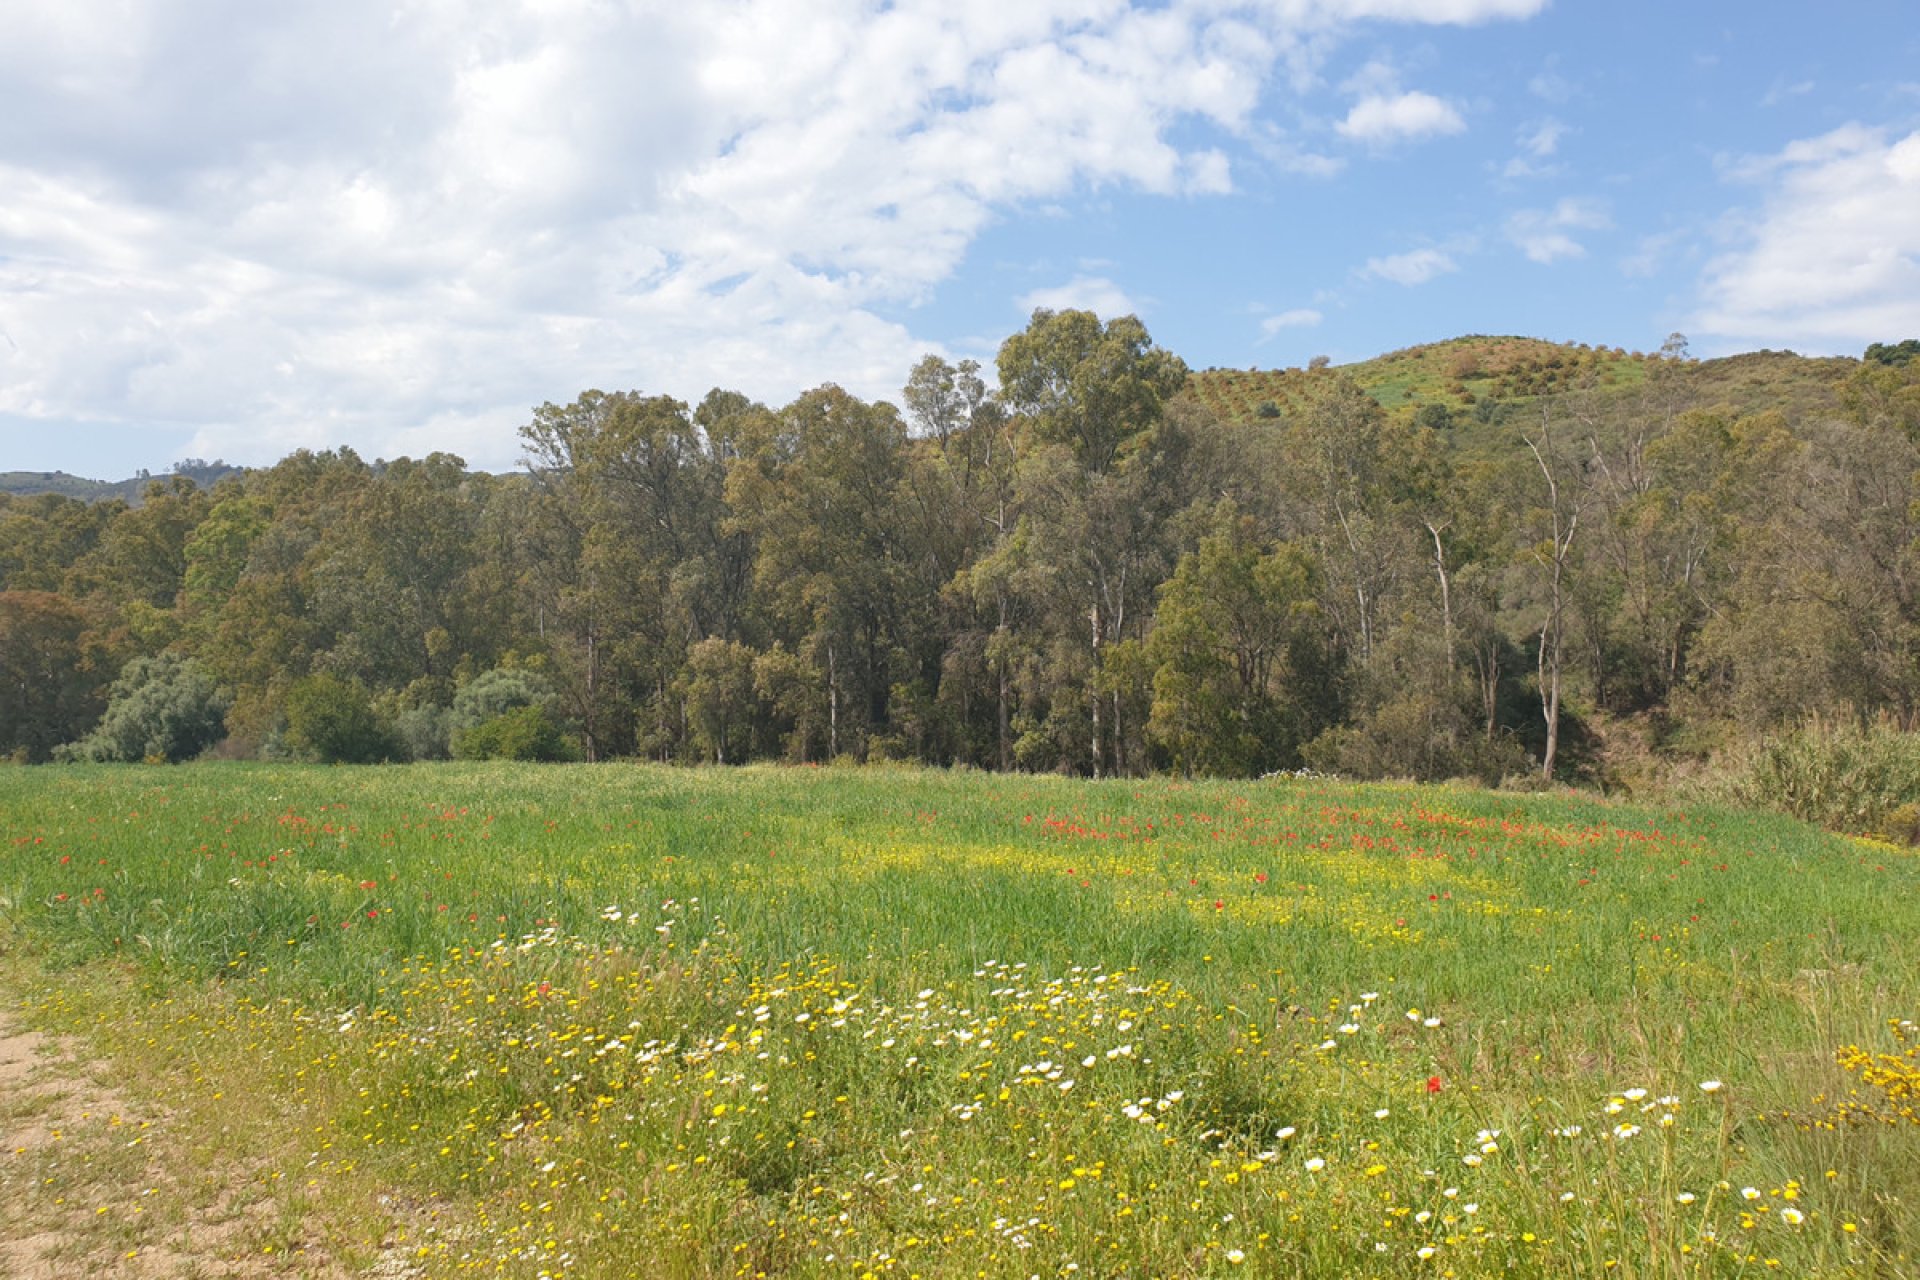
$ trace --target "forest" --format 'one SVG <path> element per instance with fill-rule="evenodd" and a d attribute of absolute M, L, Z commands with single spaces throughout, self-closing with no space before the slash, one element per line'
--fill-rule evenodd
<path fill-rule="evenodd" d="M 896 408 L 825 384 L 776 409 L 717 388 L 694 406 L 664 396 L 592 390 L 534 410 L 520 432 L 524 470 L 488 475 L 447 454 L 369 463 L 348 449 L 297 452 L 268 468 L 152 478 L 137 501 L 0 493 L 0 760 L 171 760 L 202 755 L 376 762 L 462 757 L 802 764 L 888 760 L 1105 777 L 1163 772 L 1246 777 L 1305 769 L 1358 778 L 1550 779 L 1620 787 L 1816 716 L 1912 727 L 1920 710 L 1920 343 L 1875 344 L 1857 361 L 1768 353 L 1696 362 L 1679 334 L 1652 355 L 1516 339 L 1459 339 L 1339 368 L 1193 372 L 1133 318 L 1042 311 L 1000 347 L 994 371 L 929 356 L 910 371 Z"/>

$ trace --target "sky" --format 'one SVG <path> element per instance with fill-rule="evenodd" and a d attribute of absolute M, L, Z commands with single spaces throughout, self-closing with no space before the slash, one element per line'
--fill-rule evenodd
<path fill-rule="evenodd" d="M 1340 363 L 1466 333 L 1514 334 L 1652 350 L 1677 330 L 1701 357 L 1766 347 L 1835 355 L 1920 334 L 1920 30 L 1909 0 L 1153 0 L 897 0 L 0 0 L 0 470 L 56 470 L 112 480 L 191 457 L 264 465 L 297 448 L 352 447 L 370 460 L 447 450 L 489 471 L 514 468 L 533 408 L 596 388 L 697 399 L 719 385 L 778 406 L 822 382 L 891 400 L 924 354 L 983 363 L 1041 306 L 1133 315 L 1192 367 L 1287 368 L 1323 354 Z"/>

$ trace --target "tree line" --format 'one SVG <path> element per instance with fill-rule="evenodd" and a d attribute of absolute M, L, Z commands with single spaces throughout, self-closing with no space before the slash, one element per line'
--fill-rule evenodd
<path fill-rule="evenodd" d="M 447 454 L 369 464 L 349 449 L 301 453 L 205 487 L 182 475 L 152 482 L 140 504 L 0 495 L 0 755 L 19 759 L 177 759 L 203 751 L 369 761 L 484 756 L 709 762 L 883 760 L 1113 776 L 1164 770 L 1246 776 L 1305 767 L 1363 777 L 1574 776 L 1600 768 L 1605 735 L 1627 725 L 1660 750 L 1704 751 L 1815 712 L 1890 716 L 1911 727 L 1920 708 L 1920 374 L 1904 346 L 1877 347 L 1829 401 L 1744 411 L 1699 401 L 1685 360 L 1670 354 L 1631 392 L 1580 388 L 1483 412 L 1474 440 L 1411 407 L 1389 411 L 1336 369 L 1314 369 L 1304 405 L 1223 422 L 1187 389 L 1189 369 L 1133 319 L 1041 310 L 999 349 L 994 389 L 977 364 L 927 357 L 911 371 L 897 408 L 824 385 L 777 409 L 716 389 L 694 407 L 664 396 L 594 391 L 537 409 L 521 431 L 525 470 L 490 476 Z"/>

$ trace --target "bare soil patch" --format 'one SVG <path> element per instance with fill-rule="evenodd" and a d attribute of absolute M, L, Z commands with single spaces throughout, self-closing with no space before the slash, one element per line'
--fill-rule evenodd
<path fill-rule="evenodd" d="M 130 1280 L 246 1280 L 293 1277 L 333 1280 L 349 1276 L 308 1229 L 301 1197 L 289 1194 L 272 1172 L 237 1159 L 209 1159 L 173 1127 L 167 1107 L 130 1100 L 116 1084 L 111 1063 L 90 1059 L 79 1042 L 26 1029 L 0 1009 L 0 1275 L 13 1280 L 60 1280 L 83 1275 L 126 1277 Z M 370 1274 L 403 1277 L 409 1270 L 384 1259 Z"/>

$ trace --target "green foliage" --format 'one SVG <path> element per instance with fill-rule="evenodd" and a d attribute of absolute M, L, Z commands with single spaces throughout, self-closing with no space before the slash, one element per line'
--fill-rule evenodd
<path fill-rule="evenodd" d="M 289 691 L 286 703 L 287 741 L 299 754 L 321 763 L 372 764 L 405 759 L 405 749 L 390 726 L 378 717 L 366 688 L 323 672 L 299 681 Z"/>
<path fill-rule="evenodd" d="M 1920 355 L 1920 339 L 1911 338 L 1895 343 L 1872 343 L 1865 350 L 1863 358 L 1866 362 L 1890 366 L 1896 366 L 1908 364 Z"/>
<path fill-rule="evenodd" d="M 179 762 L 195 758 L 220 740 L 225 732 L 224 716 L 231 700 L 219 690 L 201 664 L 173 653 L 134 659 L 125 666 L 111 687 L 107 709 L 99 725 L 84 739 L 61 749 L 61 759 L 103 762 Z"/>
<path fill-rule="evenodd" d="M 1913 808 L 1920 795 L 1920 737 L 1883 722 L 1868 724 L 1811 720 L 1797 728 L 1769 737 L 1759 746 L 1723 766 L 1723 775 L 1714 786 L 1735 803 L 1788 814 L 1836 831 L 1902 837 L 1911 829 Z"/>
<path fill-rule="evenodd" d="M 996 360 L 1003 394 L 1014 410 L 1032 415 L 1042 440 L 1066 444 L 1087 470 L 1102 471 L 1112 464 L 1123 444 L 1158 421 L 1166 401 L 1185 384 L 1188 369 L 1177 357 L 1154 345 L 1144 326 L 1131 315 L 1102 322 L 1092 312 L 1036 310 L 1027 329 L 1004 342 Z"/>
<path fill-rule="evenodd" d="M 1881 823 L 1881 833 L 1891 841 L 1908 846 L 1920 845 L 1920 801 L 1909 801 L 1894 808 Z"/>
<path fill-rule="evenodd" d="M 102 635 L 94 612 L 61 595 L 43 590 L 0 591 L 0 756 L 19 755 L 33 764 L 50 759 L 55 748 L 84 734 L 103 709 L 105 688 L 116 666 L 111 639 Z"/>
<path fill-rule="evenodd" d="M 701 758 L 719 764 L 740 761 L 749 742 L 756 708 L 754 696 L 755 653 L 743 644 L 711 637 L 690 647 L 687 657 L 686 712 L 693 731 L 693 743 Z"/>
<path fill-rule="evenodd" d="M 542 705 L 522 705 L 468 728 L 455 731 L 452 741 L 454 758 L 462 760 L 498 760 L 528 762 L 557 762 L 578 759 L 576 750 Z"/>
<path fill-rule="evenodd" d="M 532 706 L 547 707 L 554 701 L 554 693 L 547 681 L 537 673 L 519 667 L 501 667 L 488 670 L 461 685 L 454 695 L 451 709 L 452 723 L 455 728 L 469 728 L 522 708 Z"/>
<path fill-rule="evenodd" d="M 1218 531 L 1202 539 L 1197 550 L 1182 558 L 1161 594 L 1158 621 L 1145 650 L 1153 673 L 1149 737 L 1175 768 L 1187 773 L 1249 776 L 1298 765 L 1300 746 L 1317 732 L 1330 711 L 1324 683 L 1317 568 L 1310 554 L 1290 543 L 1264 549 L 1229 505 L 1215 518 Z"/>
<path fill-rule="evenodd" d="M 1877 344 L 1866 361 L 1765 352 L 1693 362 L 1675 334 L 1660 356 L 1511 337 L 1467 336 L 1336 368 L 1188 371 L 1133 318 L 1041 311 L 998 352 L 999 391 L 974 364 L 927 357 L 908 372 L 899 410 L 823 385 L 778 408 L 717 388 L 694 409 L 667 396 L 593 390 L 535 411 L 524 430 L 526 473 L 488 476 L 445 454 L 370 463 L 346 449 L 298 453 L 242 476 L 201 469 L 144 484 L 136 502 L 0 494 L 0 754 L 40 761 L 99 722 L 111 677 L 136 652 L 188 655 L 231 697 L 224 755 L 280 749 L 289 690 L 318 671 L 361 688 L 373 707 L 375 756 L 444 758 L 455 734 L 535 705 L 593 760 L 891 759 L 1084 773 L 1264 772 L 1310 759 L 1349 775 L 1496 778 L 1525 750 L 1546 764 L 1555 704 L 1590 709 L 1595 725 L 1672 722 L 1660 745 L 1758 736 L 1811 711 L 1920 716 L 1920 368 L 1907 343 Z M 1311 581 L 1262 590 L 1258 562 L 1289 547 L 1311 566 Z M 1281 614 L 1296 621 L 1279 650 L 1255 634 Z M 1225 498 L 1243 526 L 1225 535 L 1215 519 Z"/>

